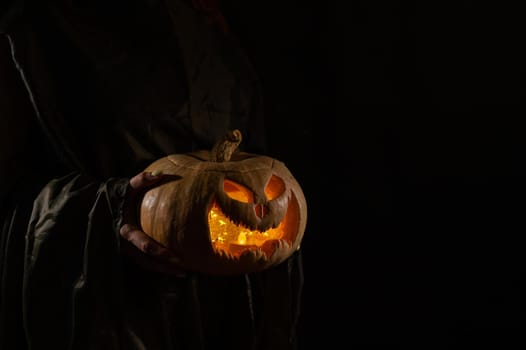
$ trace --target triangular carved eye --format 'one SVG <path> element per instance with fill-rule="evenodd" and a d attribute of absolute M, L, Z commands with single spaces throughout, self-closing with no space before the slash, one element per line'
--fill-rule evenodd
<path fill-rule="evenodd" d="M 254 203 L 254 196 L 252 192 L 247 188 L 231 180 L 225 179 L 224 182 L 224 190 L 227 195 L 231 198 L 241 202 L 248 203 Z"/>
<path fill-rule="evenodd" d="M 267 198 L 267 200 L 271 200 L 277 197 L 283 193 L 285 192 L 285 184 L 282 179 L 274 175 L 270 178 L 270 179 L 265 189 L 265 193 Z"/>

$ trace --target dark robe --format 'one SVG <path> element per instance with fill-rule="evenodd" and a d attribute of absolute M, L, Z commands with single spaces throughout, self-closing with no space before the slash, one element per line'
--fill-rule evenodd
<path fill-rule="evenodd" d="M 209 18 L 183 0 L 144 1 L 12 1 L 0 9 L 0 200 L 0 350 L 45 349 L 148 349 L 296 349 L 296 332 L 303 281 L 300 250 L 280 266 L 259 273 L 222 277 L 190 273 L 183 277 L 169 277 L 142 270 L 121 255 L 119 231 L 123 199 L 128 187 L 128 180 L 155 159 L 170 154 L 208 148 L 228 130 L 239 128 L 244 136 L 242 149 L 256 153 L 265 153 L 262 94 L 255 73 L 233 35 L 213 25 Z"/>

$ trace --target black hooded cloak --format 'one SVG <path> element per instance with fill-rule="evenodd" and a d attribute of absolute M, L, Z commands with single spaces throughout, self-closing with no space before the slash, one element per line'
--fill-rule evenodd
<path fill-rule="evenodd" d="M 302 285 L 301 257 L 299 251 L 283 264 L 267 271 L 239 276 L 218 277 L 189 273 L 184 277 L 169 277 L 144 271 L 121 256 L 119 231 L 123 201 L 130 178 L 155 159 L 170 154 L 208 148 L 228 130 L 239 128 L 244 135 L 243 148 L 251 152 L 265 152 L 262 95 L 255 72 L 233 36 L 214 26 L 204 14 L 183 0 L 101 1 L 10 1 L 0 7 L 0 181 L 0 350 L 115 349 L 294 349 Z"/>

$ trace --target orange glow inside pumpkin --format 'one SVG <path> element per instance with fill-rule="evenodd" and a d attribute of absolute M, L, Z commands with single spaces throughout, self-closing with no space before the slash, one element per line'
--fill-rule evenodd
<path fill-rule="evenodd" d="M 288 237 L 287 233 L 293 230 L 297 229 L 298 219 L 298 210 L 297 205 L 292 205 L 293 209 L 291 214 L 290 206 L 284 219 L 277 227 L 264 231 L 253 230 L 233 222 L 225 215 L 217 203 L 214 200 L 208 214 L 208 221 L 211 241 L 216 250 L 220 250 L 234 256 L 240 256 L 244 251 L 252 249 L 253 250 L 260 248 L 268 255 L 272 253 L 269 246 L 262 247 L 267 242 L 272 241 L 285 240 L 289 245 L 292 241 Z M 236 200 L 246 203 L 253 203 L 253 193 L 247 188 L 237 183 L 225 179 L 224 184 L 224 189 L 228 196 Z M 285 185 L 282 180 L 275 176 L 273 176 L 266 187 L 265 192 L 267 199 L 271 200 L 281 194 L 285 191 Z M 254 209 L 258 211 L 258 205 Z"/>
<path fill-rule="evenodd" d="M 281 239 L 284 235 L 283 225 L 281 223 L 278 227 L 262 232 L 256 230 L 252 230 L 234 223 L 224 214 L 215 202 L 209 212 L 208 218 L 210 234 L 212 242 L 217 246 L 226 246 L 229 244 L 252 246 L 261 246 L 270 239 Z"/>
<path fill-rule="evenodd" d="M 231 180 L 225 179 L 224 182 L 224 191 L 229 197 L 244 203 L 253 203 L 253 193 L 247 188 Z"/>

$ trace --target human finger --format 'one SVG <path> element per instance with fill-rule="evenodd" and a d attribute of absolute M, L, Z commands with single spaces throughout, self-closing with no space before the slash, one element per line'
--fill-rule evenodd
<path fill-rule="evenodd" d="M 136 175 L 130 179 L 130 186 L 133 191 L 137 192 L 148 188 L 155 184 L 162 179 L 162 172 L 157 170 L 152 172 L 148 172 L 144 171 Z"/>
<path fill-rule="evenodd" d="M 169 272 L 176 274 L 182 273 L 178 265 L 180 261 L 174 253 L 166 247 L 149 236 L 138 227 L 130 224 L 126 224 L 121 227 L 120 234 L 126 243 L 130 243 L 123 246 L 126 250 L 125 252 L 129 255 L 133 256 L 134 260 L 138 260 L 143 265 L 148 265 L 149 268 L 153 268 L 158 271 Z"/>

